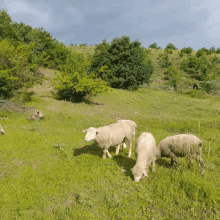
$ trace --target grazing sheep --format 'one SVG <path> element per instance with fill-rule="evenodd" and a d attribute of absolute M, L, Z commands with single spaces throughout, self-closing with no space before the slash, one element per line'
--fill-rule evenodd
<path fill-rule="evenodd" d="M 5 133 L 3 128 L 2 127 L 0 122 L 0 135 Z"/>
<path fill-rule="evenodd" d="M 143 132 L 138 138 L 135 144 L 135 148 L 136 162 L 135 166 L 131 169 L 134 176 L 134 181 L 137 182 L 141 179 L 143 175 L 147 177 L 148 177 L 147 173 L 149 165 L 152 163 L 153 167 L 153 171 L 155 170 L 155 166 L 156 154 L 155 156 L 156 150 L 156 142 L 154 137 L 151 133 L 147 132 Z"/>
<path fill-rule="evenodd" d="M 131 128 L 132 136 L 132 140 L 135 141 L 135 136 L 137 125 L 134 121 L 128 120 L 118 120 L 117 123 L 124 123 L 128 124 Z M 126 144 L 127 143 L 122 143 L 123 148 L 125 149 L 127 147 Z M 120 146 L 119 147 L 120 149 Z"/>
<path fill-rule="evenodd" d="M 90 142 L 88 141 L 94 140 L 99 146 L 99 147 L 103 149 L 103 158 L 106 158 L 107 153 L 108 157 L 112 157 L 108 150 L 110 146 L 116 146 L 117 144 L 116 152 L 116 156 L 119 151 L 120 145 L 123 141 L 124 143 L 125 138 L 128 140 L 130 148 L 129 147 L 129 152 L 128 157 L 130 157 L 131 156 L 132 142 L 131 143 L 132 137 L 131 127 L 124 123 L 116 123 L 106 126 L 97 128 L 91 127 L 82 131 L 86 133 L 85 140 L 85 141 Z"/>
<path fill-rule="evenodd" d="M 188 160 L 188 165 L 189 169 L 193 164 L 194 158 L 197 153 L 197 161 L 200 168 L 201 175 L 205 175 L 203 169 L 204 165 L 201 157 L 202 151 L 202 146 L 203 142 L 197 137 L 195 135 L 189 134 L 178 134 L 180 135 L 176 135 L 167 137 L 161 141 L 157 147 L 156 156 L 157 158 L 162 157 L 163 157 L 171 158 L 171 165 L 173 166 L 175 162 L 180 168 L 179 160 L 178 162 L 178 157 L 182 157 L 186 156 Z"/>
<path fill-rule="evenodd" d="M 40 110 L 35 110 L 34 114 L 33 114 L 30 116 L 26 118 L 32 120 L 43 118 L 45 117 L 45 113 L 44 115 Z"/>

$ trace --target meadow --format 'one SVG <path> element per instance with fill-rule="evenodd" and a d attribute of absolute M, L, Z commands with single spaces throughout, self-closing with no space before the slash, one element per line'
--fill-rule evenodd
<path fill-rule="evenodd" d="M 9 111 L 0 111 L 0 121 L 5 131 L 5 135 L 0 136 L 0 219 L 220 219 L 220 148 L 219 144 L 220 140 L 219 132 L 220 126 L 220 97 L 207 95 L 202 98 L 197 98 L 171 91 L 166 91 L 144 86 L 134 92 L 115 89 L 108 94 L 102 95 L 92 98 L 92 103 L 77 103 L 55 100 L 51 94 L 50 80 L 53 76 L 53 71 L 46 69 L 41 69 L 47 77 L 43 84 L 34 87 L 35 96 L 25 106 L 33 106 L 46 114 L 45 119 L 30 121 L 26 119 L 28 115 Z M 165 137 L 181 133 L 191 133 L 199 137 L 205 143 L 202 154 L 205 167 L 205 175 L 201 177 L 196 160 L 193 169 L 189 170 L 185 158 L 179 158 L 183 171 L 178 168 L 171 168 L 170 159 L 162 158 L 156 161 L 156 170 L 153 174 L 150 168 L 147 178 L 142 178 L 139 183 L 134 182 L 130 169 L 135 165 L 135 146 L 133 142 L 132 157 L 127 159 L 128 149 L 120 149 L 119 155 L 115 157 L 115 147 L 109 148 L 113 158 L 102 159 L 102 150 L 97 147 L 94 142 L 85 142 L 82 130 L 86 128 L 103 126 L 117 121 L 119 119 L 129 119 L 137 122 L 137 129 L 136 140 L 142 132 L 151 132 L 155 137 L 157 144 Z"/>

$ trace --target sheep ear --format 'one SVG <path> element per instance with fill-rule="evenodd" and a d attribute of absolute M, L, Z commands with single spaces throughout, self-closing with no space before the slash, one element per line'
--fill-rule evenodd
<path fill-rule="evenodd" d="M 87 131 L 87 129 L 84 129 L 83 132 L 86 133 Z"/>

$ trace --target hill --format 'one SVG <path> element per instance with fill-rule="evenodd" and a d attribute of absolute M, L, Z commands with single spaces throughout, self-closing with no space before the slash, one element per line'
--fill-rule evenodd
<path fill-rule="evenodd" d="M 220 188 L 219 183 L 220 179 L 219 152 L 220 105 L 218 97 L 207 97 L 203 99 L 193 98 L 186 95 L 143 87 L 134 92 L 114 89 L 111 93 L 92 98 L 92 104 L 80 103 L 76 104 L 69 102 L 55 100 L 52 96 L 50 82 L 54 74 L 53 70 L 43 68 L 39 69 L 46 77 L 42 85 L 34 86 L 32 101 L 28 102 L 26 106 L 33 106 L 47 114 L 43 120 L 27 121 L 27 114 L 4 111 L 0 111 L 0 120 L 6 134 L 0 137 L 1 142 L 0 157 L 0 187 L 0 219 L 96 219 L 187 219 L 217 219 L 220 214 Z M 202 157 L 205 164 L 205 176 L 201 178 L 197 163 L 194 164 L 194 169 L 188 171 L 186 162 L 184 158 L 179 158 L 183 169 L 182 173 L 178 168 L 171 168 L 170 159 L 162 158 L 156 162 L 156 172 L 148 171 L 149 178 L 143 178 L 139 183 L 135 183 L 130 169 L 135 165 L 134 142 L 131 159 L 126 157 L 128 149 L 120 150 L 119 156 L 115 156 L 115 146 L 109 149 L 114 158 L 101 159 L 102 151 L 93 142 L 85 143 L 82 130 L 91 126 L 97 127 L 106 125 L 115 122 L 120 118 L 134 120 L 138 124 L 136 139 L 143 131 L 148 131 L 153 134 L 158 144 L 164 137 L 180 133 L 190 133 L 194 134 L 203 140 L 205 144 Z"/>

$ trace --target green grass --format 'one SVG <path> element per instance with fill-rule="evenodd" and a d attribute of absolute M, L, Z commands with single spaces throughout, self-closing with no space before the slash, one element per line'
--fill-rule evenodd
<path fill-rule="evenodd" d="M 114 90 L 108 94 L 93 98 L 94 104 L 90 105 L 84 103 L 74 104 L 69 102 L 54 100 L 47 90 L 47 81 L 41 86 L 46 92 L 42 93 L 39 85 L 33 89 L 37 93 L 26 106 L 34 106 L 46 114 L 45 119 L 37 121 L 30 121 L 26 120 L 27 115 L 0 111 L 0 121 L 5 131 L 5 135 L 0 136 L 1 143 L 0 154 L 0 219 L 153 219 L 220 219 L 220 164 L 219 160 L 220 154 L 219 137 L 220 121 L 220 98 L 208 96 L 203 99 L 187 95 L 148 88 L 144 87 L 135 92 L 119 90 Z M 120 118 L 134 120 L 138 124 L 136 139 L 143 132 L 148 131 L 153 134 L 158 144 L 165 137 L 180 133 L 190 133 L 194 134 L 203 140 L 205 144 L 202 157 L 205 164 L 205 176 L 201 177 L 196 161 L 192 170 L 187 170 L 187 164 L 184 158 L 179 158 L 183 169 L 182 173 L 178 168 L 171 168 L 169 159 L 159 159 L 156 163 L 156 173 L 149 172 L 149 178 L 142 178 L 140 182 L 135 183 L 130 169 L 135 165 L 134 142 L 131 158 L 127 158 L 128 148 L 120 150 L 119 155 L 115 157 L 115 147 L 109 148 L 113 158 L 102 159 L 102 150 L 96 147 L 93 142 L 85 143 L 82 130 L 91 126 L 98 127 L 115 122 Z"/>

